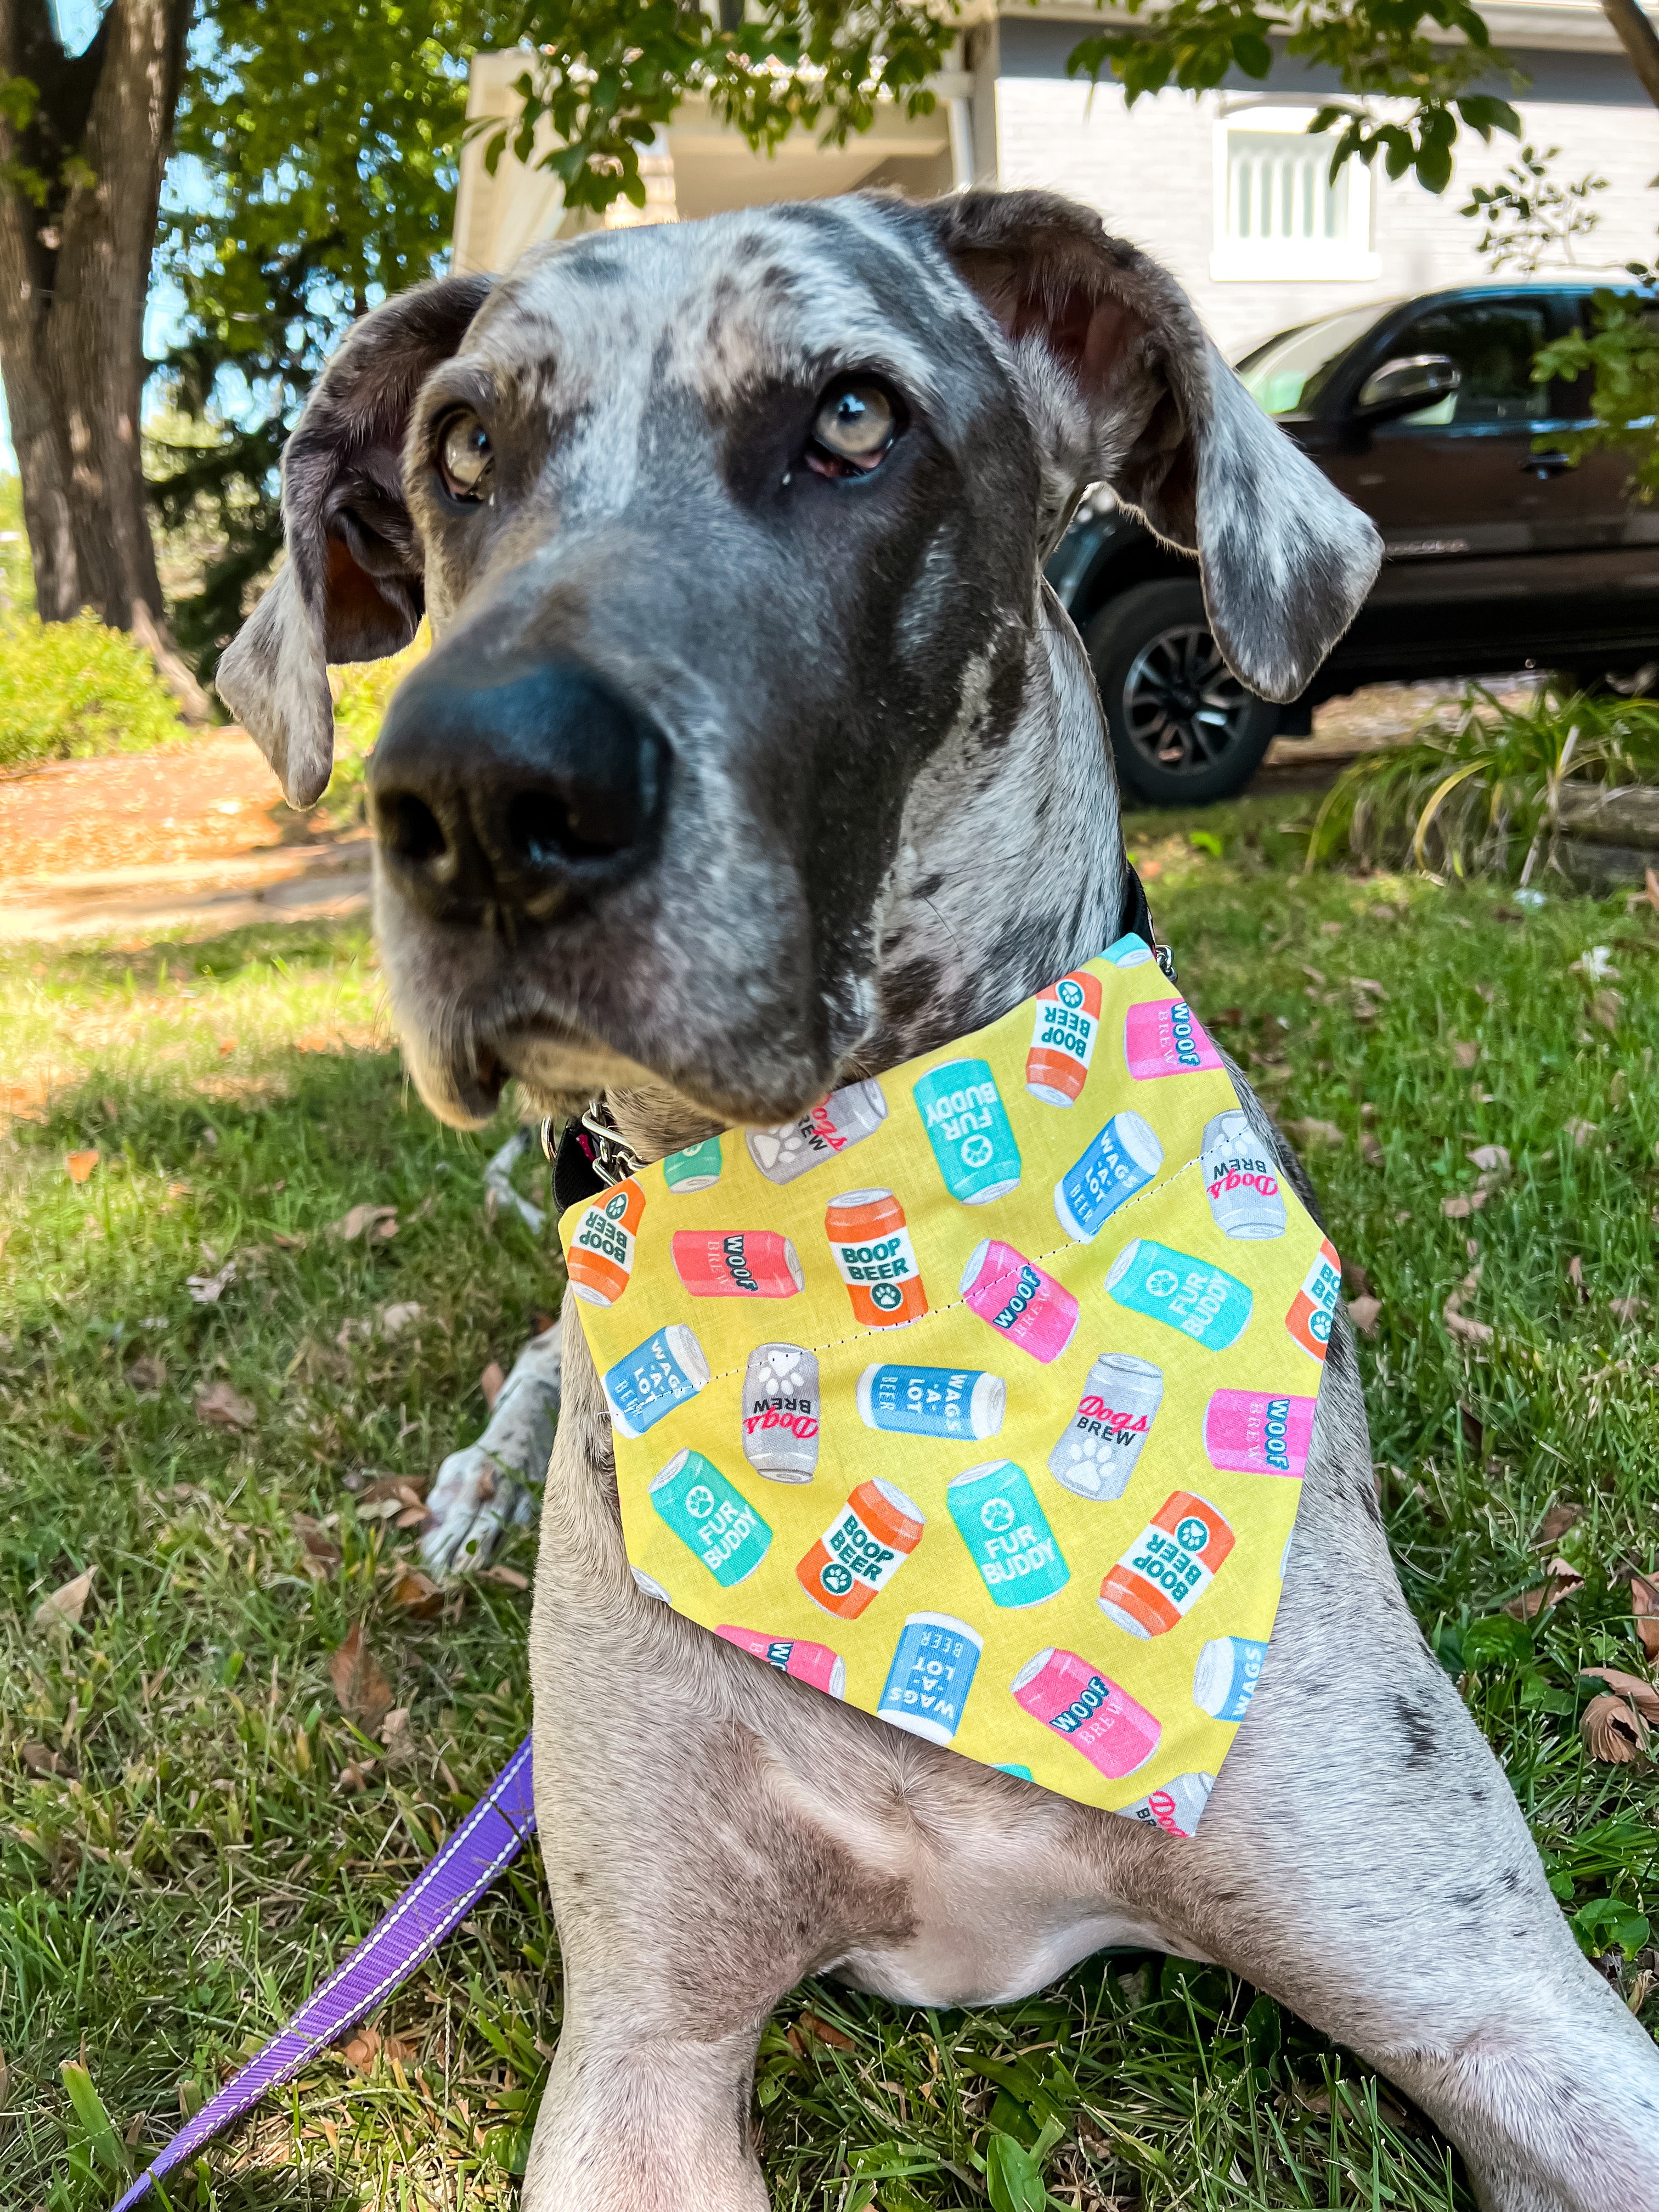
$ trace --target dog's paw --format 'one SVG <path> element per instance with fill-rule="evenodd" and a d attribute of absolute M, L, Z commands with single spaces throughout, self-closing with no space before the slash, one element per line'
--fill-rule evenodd
<path fill-rule="evenodd" d="M 451 1455 L 443 1462 L 426 1503 L 433 1519 L 422 1540 L 422 1560 L 439 1577 L 487 1565 L 504 1528 L 528 1517 L 522 1509 L 528 1501 L 526 1486 L 515 1474 L 501 1468 L 478 1443 Z"/>

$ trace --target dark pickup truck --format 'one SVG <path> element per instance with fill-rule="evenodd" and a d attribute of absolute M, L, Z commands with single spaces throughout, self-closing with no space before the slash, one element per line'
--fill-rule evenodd
<path fill-rule="evenodd" d="M 1589 418 L 1588 388 L 1531 382 L 1532 361 L 1546 342 L 1588 321 L 1592 283 L 1471 287 L 1347 311 L 1279 334 L 1243 357 L 1237 370 L 1255 397 L 1383 533 L 1387 558 L 1368 602 L 1301 699 L 1286 708 L 1262 702 L 1228 674 L 1207 629 L 1194 562 L 1168 548 L 1104 494 L 1091 494 L 1048 564 L 1048 575 L 1082 632 L 1097 677 L 1121 780 L 1144 801 L 1173 805 L 1222 798 L 1244 787 L 1275 734 L 1307 735 L 1316 703 L 1367 683 L 1474 676 L 1538 666 L 1587 684 L 1636 673 L 1659 658 L 1659 513 L 1627 497 L 1628 461 L 1613 449 L 1578 463 L 1534 442 Z"/>

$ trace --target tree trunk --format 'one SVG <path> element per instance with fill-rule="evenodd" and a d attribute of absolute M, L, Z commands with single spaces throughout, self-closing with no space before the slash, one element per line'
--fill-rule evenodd
<path fill-rule="evenodd" d="M 1651 101 L 1659 106 L 1659 33 L 1636 0 L 1601 0 L 1601 9 L 1620 40 L 1638 77 Z"/>
<path fill-rule="evenodd" d="M 64 54 L 46 0 L 0 0 L 0 80 L 25 78 L 40 95 L 27 122 L 0 120 L 0 159 L 12 165 L 13 180 L 0 187 L 0 362 L 18 459 L 40 615 L 59 621 L 89 605 L 110 626 L 132 631 L 149 648 L 188 715 L 207 719 L 207 701 L 171 641 L 148 520 L 140 443 L 142 393 L 148 370 L 142 338 L 161 182 L 177 100 L 191 0 L 112 0 L 92 43 L 81 57 Z"/>

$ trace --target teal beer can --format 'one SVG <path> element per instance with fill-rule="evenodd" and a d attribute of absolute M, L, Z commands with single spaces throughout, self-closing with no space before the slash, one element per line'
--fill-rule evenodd
<path fill-rule="evenodd" d="M 665 1182 L 671 1191 L 684 1194 L 694 1194 L 712 1187 L 720 1178 L 722 1165 L 720 1138 L 717 1135 L 666 1156 L 662 1163 Z"/>
<path fill-rule="evenodd" d="M 650 1504 L 667 1525 L 697 1557 L 723 1588 L 743 1582 L 761 1564 L 769 1547 L 773 1533 L 746 1498 L 706 1456 L 694 1449 L 682 1449 L 666 1464 L 650 1485 Z"/>
<path fill-rule="evenodd" d="M 945 1063 L 915 1082 L 913 1094 L 945 1186 L 952 1196 L 967 1205 L 984 1204 L 1007 1194 L 1019 1185 L 1022 1163 L 1013 1132 L 989 1064 L 980 1059 L 964 1059 Z"/>
<path fill-rule="evenodd" d="M 1146 1238 L 1132 1241 L 1118 1255 L 1104 1279 L 1108 1293 L 1121 1305 L 1158 1320 L 1214 1352 L 1226 1349 L 1240 1337 L 1250 1318 L 1254 1295 L 1248 1285 L 1209 1262 Z"/>
<path fill-rule="evenodd" d="M 946 1506 L 994 1601 L 1000 1607 L 1019 1609 L 1038 1605 L 1058 1593 L 1068 1583 L 1070 1571 L 1027 1474 L 1013 1462 L 1004 1460 L 978 1465 L 954 1479 L 946 1489 Z"/>

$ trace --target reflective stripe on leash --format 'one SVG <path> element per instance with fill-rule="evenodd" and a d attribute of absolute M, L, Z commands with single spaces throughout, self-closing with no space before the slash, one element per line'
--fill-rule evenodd
<path fill-rule="evenodd" d="M 112 2212 L 126 2212 L 148 2193 L 151 2184 L 187 2160 L 390 1995 L 430 1954 L 518 1854 L 535 1829 L 531 1740 L 526 1738 L 466 1818 L 384 1917 L 276 2037 L 183 2127 L 119 2199 Z"/>

